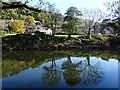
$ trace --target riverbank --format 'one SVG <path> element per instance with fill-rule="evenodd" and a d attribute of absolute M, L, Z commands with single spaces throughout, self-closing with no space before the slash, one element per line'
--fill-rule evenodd
<path fill-rule="evenodd" d="M 87 36 L 88 35 L 81 35 L 77 37 L 70 37 L 72 38 L 65 37 L 61 37 L 46 35 L 43 33 L 36 32 L 33 34 L 19 34 L 12 36 L 7 36 L 2 38 L 2 49 L 5 50 L 10 50 L 8 51 L 17 50 L 61 50 L 78 49 L 120 49 L 120 37 L 118 36 L 112 36 L 108 35 L 110 36 L 100 35 L 92 35 L 92 36 L 89 40 Z"/>

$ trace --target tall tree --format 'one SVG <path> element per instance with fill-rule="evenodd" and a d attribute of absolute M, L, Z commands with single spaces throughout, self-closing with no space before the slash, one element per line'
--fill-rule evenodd
<path fill-rule="evenodd" d="M 83 17 L 82 17 L 84 25 L 88 31 L 88 32 L 87 35 L 88 33 L 88 38 L 91 38 L 91 31 L 96 24 L 101 21 L 102 21 L 103 18 L 104 20 L 104 14 L 99 10 L 92 10 L 87 9 L 83 10 L 82 14 L 83 12 Z"/>
<path fill-rule="evenodd" d="M 57 28 L 58 25 L 58 28 L 61 24 L 62 20 L 62 15 L 59 10 L 54 7 L 54 8 L 51 12 L 48 17 L 50 21 L 50 26 L 52 30 L 52 35 L 54 36 L 56 32 Z"/>
<path fill-rule="evenodd" d="M 48 12 L 42 12 L 41 15 L 39 14 L 40 19 L 41 17 L 41 21 L 44 25 L 45 26 L 51 28 L 53 33 L 52 32 L 53 37 L 56 31 L 56 27 L 60 25 L 62 20 L 62 16 L 59 9 L 56 8 L 54 4 L 50 4 L 49 2 L 46 2 L 44 7 L 41 8 L 46 11 Z"/>
<path fill-rule="evenodd" d="M 77 32 L 77 31 L 80 27 L 80 18 L 78 17 L 82 16 L 81 12 L 75 7 L 69 7 L 67 10 L 66 14 L 65 12 L 64 22 L 62 26 L 63 31 L 68 33 L 69 35 L 70 38 L 71 36 L 71 34 L 75 32 Z"/>

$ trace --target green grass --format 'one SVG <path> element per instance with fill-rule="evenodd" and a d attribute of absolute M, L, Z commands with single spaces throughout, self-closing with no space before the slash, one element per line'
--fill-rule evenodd
<path fill-rule="evenodd" d="M 1 37 L 9 36 L 13 36 L 17 34 L 15 33 L 11 33 L 13 34 L 5 34 Z"/>
<path fill-rule="evenodd" d="M 56 35 L 54 36 L 61 37 L 68 37 L 68 35 Z M 71 35 L 71 37 L 79 37 L 81 35 Z"/>

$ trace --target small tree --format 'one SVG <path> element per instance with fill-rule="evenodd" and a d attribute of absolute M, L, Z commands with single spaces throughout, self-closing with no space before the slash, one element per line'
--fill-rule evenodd
<path fill-rule="evenodd" d="M 16 20 L 12 21 L 10 26 L 10 30 L 16 33 L 21 33 L 25 32 L 25 30 L 24 21 L 19 20 Z"/>
<path fill-rule="evenodd" d="M 80 11 L 75 7 L 70 7 L 66 10 L 68 11 L 64 14 L 66 15 L 64 18 L 64 22 L 62 26 L 63 31 L 68 33 L 69 35 L 70 38 L 71 36 L 71 34 L 77 32 L 77 31 L 80 27 L 80 21 L 79 16 L 81 16 L 82 15 Z"/>

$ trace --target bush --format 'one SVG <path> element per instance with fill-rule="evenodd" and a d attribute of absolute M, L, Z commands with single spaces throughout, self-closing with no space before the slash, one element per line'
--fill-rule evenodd
<path fill-rule="evenodd" d="M 24 21 L 19 20 L 16 20 L 12 21 L 10 26 L 10 30 L 16 33 L 21 33 L 25 32 L 25 30 Z"/>
<path fill-rule="evenodd" d="M 120 47 L 120 37 L 112 37 L 114 38 L 109 38 L 110 44 L 112 48 L 116 48 Z"/>
<path fill-rule="evenodd" d="M 0 31 L 0 36 L 3 36 L 7 33 L 5 31 Z"/>
<path fill-rule="evenodd" d="M 44 37 L 48 36 L 43 32 L 35 31 L 34 33 L 36 37 L 46 38 Z"/>
<path fill-rule="evenodd" d="M 108 37 L 101 35 L 92 35 L 92 38 L 102 41 L 106 39 Z"/>

